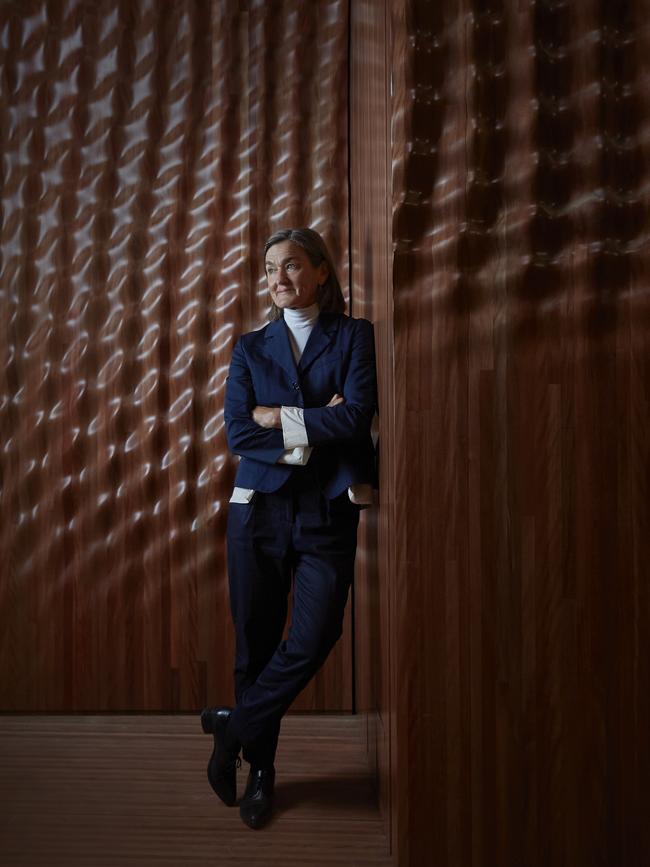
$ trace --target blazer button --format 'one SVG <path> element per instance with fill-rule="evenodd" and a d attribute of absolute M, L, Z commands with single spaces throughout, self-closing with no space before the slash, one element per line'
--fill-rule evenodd
<path fill-rule="evenodd" d="M 293 383 L 292 381 L 292 386 L 295 391 L 299 391 L 300 389 L 300 387 L 298 383 L 294 381 Z"/>

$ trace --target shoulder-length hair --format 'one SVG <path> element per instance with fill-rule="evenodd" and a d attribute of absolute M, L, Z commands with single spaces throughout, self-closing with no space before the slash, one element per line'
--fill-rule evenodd
<path fill-rule="evenodd" d="M 345 309 L 345 301 L 341 288 L 330 254 L 322 237 L 312 228 L 280 229 L 271 235 L 264 245 L 264 258 L 270 248 L 276 244 L 285 241 L 291 241 L 304 249 L 312 265 L 317 268 L 323 261 L 327 264 L 328 276 L 325 282 L 318 290 L 317 301 L 320 312 L 331 313 L 343 313 Z M 283 317 L 282 311 L 272 301 L 268 319 L 272 321 Z"/>

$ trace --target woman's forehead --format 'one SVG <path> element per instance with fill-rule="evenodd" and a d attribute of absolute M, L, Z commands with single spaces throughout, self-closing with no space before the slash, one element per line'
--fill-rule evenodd
<path fill-rule="evenodd" d="M 278 264 L 289 258 L 309 258 L 301 246 L 290 240 L 286 240 L 277 243 L 270 247 L 267 252 L 265 257 L 265 261 Z"/>

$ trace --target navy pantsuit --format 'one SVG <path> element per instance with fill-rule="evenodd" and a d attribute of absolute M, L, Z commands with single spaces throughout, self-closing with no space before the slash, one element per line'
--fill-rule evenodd
<path fill-rule="evenodd" d="M 353 578 L 359 508 L 348 499 L 348 485 L 374 481 L 374 452 L 369 428 L 376 408 L 376 387 L 372 325 L 343 315 L 320 315 L 297 367 L 294 361 L 283 319 L 240 338 L 234 351 L 226 389 L 225 420 L 230 449 L 242 457 L 235 484 L 257 491 L 250 503 L 229 503 L 227 536 L 230 599 L 236 638 L 235 675 L 236 704 L 229 727 L 243 745 L 244 758 L 260 768 L 273 764 L 282 715 L 322 664 L 341 634 L 344 611 Z M 276 463 L 283 450 L 282 431 L 265 429 L 252 422 L 251 411 L 257 405 L 304 406 L 305 425 L 313 451 L 306 467 L 292 467 Z M 287 595 L 293 581 L 292 619 L 286 640 L 282 640 L 287 614 Z M 344 396 L 345 404 L 327 409 L 325 405 L 336 391 Z"/>

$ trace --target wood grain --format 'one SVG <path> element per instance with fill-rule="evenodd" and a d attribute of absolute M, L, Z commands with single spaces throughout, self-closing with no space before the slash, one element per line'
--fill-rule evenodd
<path fill-rule="evenodd" d="M 0 4 L 3 50 L 0 80 L 0 132 L 3 155 L 0 302 L 0 709 L 25 711 L 186 710 L 232 701 L 233 642 L 225 563 L 225 520 L 236 466 L 226 447 L 222 416 L 224 383 L 234 339 L 264 322 L 268 306 L 262 275 L 261 247 L 271 231 L 289 225 L 312 225 L 326 237 L 346 293 L 349 280 L 347 177 L 348 0 L 200 3 L 184 0 L 165 9 L 150 0 L 128 3 L 33 0 Z M 347 616 L 344 635 L 324 669 L 297 700 L 296 708 L 349 710 L 352 706 L 351 617 Z"/>
<path fill-rule="evenodd" d="M 647 586 L 650 460 L 647 178 L 650 35 L 644 3 L 470 2 L 377 2 L 353 10 L 352 53 L 363 73 L 351 80 L 352 154 L 358 153 L 351 187 L 353 252 L 366 278 L 354 284 L 354 302 L 390 314 L 379 361 L 382 395 L 380 433 L 383 493 L 378 525 L 390 527 L 388 547 L 379 546 L 375 592 L 387 588 L 381 656 L 391 689 L 375 702 L 390 731 L 390 765 L 379 766 L 382 789 L 390 791 L 392 850 L 399 865 L 436 864 L 450 867 L 640 865 L 650 861 L 650 836 L 643 818 L 650 803 L 649 614 Z M 391 222 L 368 192 L 382 182 L 382 144 L 390 148 Z M 362 250 L 383 251 L 393 268 L 389 280 L 368 280 L 374 261 Z M 373 97 L 385 84 L 381 56 L 387 56 L 391 85 L 385 110 Z M 368 25 L 388 12 L 389 24 L 382 33 Z M 367 125 L 375 134 L 356 141 L 354 131 Z"/>
<path fill-rule="evenodd" d="M 204 773 L 213 743 L 201 731 L 197 716 L 175 715 L 0 716 L 0 758 L 3 770 L 0 791 L 0 849 L 6 867 L 34 867 L 45 862 L 58 867 L 80 867 L 214 864 L 221 865 L 316 865 L 320 867 L 390 865 L 372 777 L 365 757 L 363 719 L 349 715 L 294 715 L 284 720 L 276 776 L 276 814 L 264 831 L 252 831 L 242 824 L 238 809 L 225 807 L 212 792 Z M 245 785 L 245 762 L 237 780 L 240 793 Z"/>
<path fill-rule="evenodd" d="M 392 372 L 393 333 L 389 265 L 390 190 L 388 126 L 389 71 L 386 54 L 387 26 L 386 9 L 376 4 L 353 4 L 351 8 L 351 114 L 350 118 L 352 307 L 353 315 L 367 318 L 374 322 L 378 378 L 378 397 L 381 432 L 379 439 L 379 506 L 362 513 L 354 591 L 355 609 L 354 613 L 356 709 L 368 713 L 369 753 L 374 760 L 380 786 L 380 805 L 388 827 L 390 820 L 390 667 L 388 651 L 392 581 L 392 511 L 394 500 L 392 477 L 393 454 L 390 426 L 393 417 Z"/>

